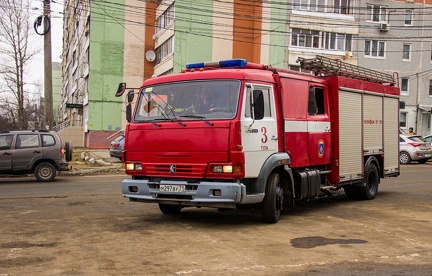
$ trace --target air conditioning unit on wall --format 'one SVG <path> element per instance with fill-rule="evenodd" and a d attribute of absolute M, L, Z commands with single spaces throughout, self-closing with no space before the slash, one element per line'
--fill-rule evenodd
<path fill-rule="evenodd" d="M 387 23 L 381 23 L 380 26 L 380 31 L 388 31 L 390 29 L 390 25 Z"/>

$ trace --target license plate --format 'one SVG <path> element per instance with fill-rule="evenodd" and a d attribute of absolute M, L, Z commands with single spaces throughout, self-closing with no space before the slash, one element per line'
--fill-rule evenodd
<path fill-rule="evenodd" d="M 165 185 L 161 184 L 159 188 L 161 192 L 185 192 L 186 190 L 185 185 Z"/>

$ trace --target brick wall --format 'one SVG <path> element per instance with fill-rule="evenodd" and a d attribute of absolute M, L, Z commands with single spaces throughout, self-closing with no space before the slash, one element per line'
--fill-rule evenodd
<path fill-rule="evenodd" d="M 115 139 L 121 133 L 115 134 L 118 132 L 112 131 L 101 131 L 94 130 L 87 132 L 85 135 L 85 147 L 90 148 L 109 148 L 110 146 L 111 141 Z"/>

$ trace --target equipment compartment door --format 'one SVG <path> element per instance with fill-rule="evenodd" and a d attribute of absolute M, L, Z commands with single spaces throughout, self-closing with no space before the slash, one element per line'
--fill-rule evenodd
<path fill-rule="evenodd" d="M 241 127 L 242 134 L 241 134 L 243 149 L 245 156 L 245 178 L 252 178 L 257 177 L 263 164 L 267 158 L 278 150 L 278 136 L 276 120 L 275 104 L 273 86 L 255 85 L 247 84 L 244 92 L 243 99 L 241 120 L 242 128 Z M 261 120 L 253 120 L 251 116 L 250 107 L 250 95 L 253 90 L 260 90 L 263 92 L 264 100 L 264 118 Z"/>
<path fill-rule="evenodd" d="M 310 165 L 319 165 L 328 164 L 330 160 L 331 143 L 330 126 L 330 121 L 327 90 L 324 86 L 311 85 L 309 88 L 308 103 L 307 128 L 308 136 L 308 153 Z"/>

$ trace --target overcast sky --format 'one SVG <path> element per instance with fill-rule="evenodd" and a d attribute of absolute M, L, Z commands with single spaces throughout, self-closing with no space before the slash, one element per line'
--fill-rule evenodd
<path fill-rule="evenodd" d="M 51 3 L 51 33 L 52 55 L 52 62 L 61 62 L 62 46 L 63 24 L 63 19 L 62 14 L 63 8 L 62 4 L 64 0 L 57 0 Z M 34 49 L 38 49 L 41 50 L 37 53 L 29 64 L 28 77 L 29 82 L 39 83 L 43 85 L 44 74 L 44 56 L 43 52 L 44 46 L 44 36 L 37 35 L 33 29 L 30 30 L 30 43 Z M 33 9 L 29 12 L 31 13 L 30 22 L 32 26 L 35 19 L 43 13 L 43 7 L 42 0 L 31 0 L 30 7 Z M 41 91 L 43 95 L 43 87 L 42 85 Z"/>

